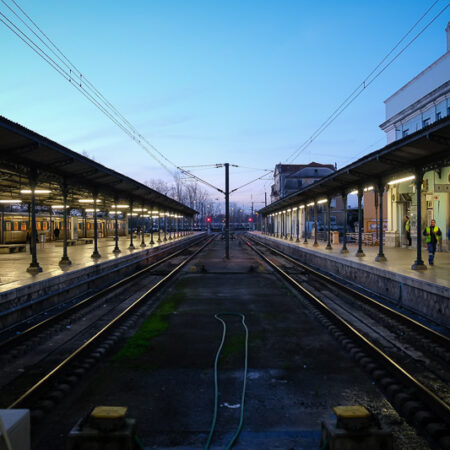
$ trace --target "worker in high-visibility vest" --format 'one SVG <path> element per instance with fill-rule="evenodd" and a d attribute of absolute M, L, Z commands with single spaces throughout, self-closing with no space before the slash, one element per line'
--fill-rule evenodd
<path fill-rule="evenodd" d="M 406 233 L 406 238 L 408 242 L 408 246 L 411 246 L 412 243 L 410 229 L 410 220 L 408 216 L 405 216 L 404 224 L 404 228 Z"/>
<path fill-rule="evenodd" d="M 441 231 L 437 225 L 434 219 L 431 222 L 430 226 L 426 227 L 423 233 L 424 236 L 426 236 L 426 240 L 429 257 L 429 264 L 432 265 L 434 264 L 434 257 L 436 250 L 436 246 L 438 242 L 441 235 Z"/>

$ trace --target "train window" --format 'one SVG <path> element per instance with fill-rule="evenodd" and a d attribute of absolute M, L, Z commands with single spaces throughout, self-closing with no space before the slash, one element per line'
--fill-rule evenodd
<path fill-rule="evenodd" d="M 21 222 L 21 231 L 26 231 L 27 229 L 27 222 Z"/>
<path fill-rule="evenodd" d="M 46 221 L 44 221 L 42 225 L 43 225 L 42 229 L 45 230 L 49 229 L 48 228 L 48 225 Z"/>
<path fill-rule="evenodd" d="M 6 223 L 5 221 L 5 227 L 6 231 L 11 231 L 11 222 L 7 221 Z"/>
<path fill-rule="evenodd" d="M 42 222 L 38 221 L 36 223 L 36 230 L 41 230 L 41 223 Z"/>
<path fill-rule="evenodd" d="M 17 222 L 13 222 L 13 231 L 18 231 L 19 229 L 19 223 Z"/>

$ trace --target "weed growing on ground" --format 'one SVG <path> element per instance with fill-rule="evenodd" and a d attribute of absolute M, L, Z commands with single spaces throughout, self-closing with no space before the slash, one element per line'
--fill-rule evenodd
<path fill-rule="evenodd" d="M 169 317 L 178 307 L 184 296 L 184 291 L 179 290 L 171 296 L 169 300 L 162 303 L 158 306 L 144 322 L 133 336 L 129 338 L 124 346 L 114 358 L 114 361 L 130 362 L 137 359 L 140 356 L 149 348 L 151 340 L 165 332 L 169 326 Z"/>

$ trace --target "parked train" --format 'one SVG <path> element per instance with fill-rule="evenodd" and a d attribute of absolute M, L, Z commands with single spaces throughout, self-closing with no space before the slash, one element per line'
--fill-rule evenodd
<path fill-rule="evenodd" d="M 31 221 L 27 213 L 5 213 L 0 216 L 0 244 L 26 243 L 31 227 Z M 56 240 L 54 231 L 56 227 L 60 230 L 59 239 L 63 239 L 64 222 L 62 216 L 37 214 L 36 217 L 36 228 L 39 242 Z M 67 219 L 68 225 L 68 239 L 91 238 L 94 236 L 94 219 L 91 217 L 85 217 L 72 216 Z M 98 217 L 98 237 L 115 236 L 115 220 L 112 218 Z M 127 228 L 127 219 L 118 219 L 118 230 L 120 236 L 125 236 Z"/>

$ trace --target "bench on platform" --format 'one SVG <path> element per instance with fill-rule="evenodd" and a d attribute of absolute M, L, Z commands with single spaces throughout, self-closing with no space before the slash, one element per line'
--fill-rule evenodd
<path fill-rule="evenodd" d="M 26 247 L 26 244 L 1 244 L 0 247 L 0 253 L 9 253 L 20 252 L 25 251 Z"/>
<path fill-rule="evenodd" d="M 67 246 L 71 246 L 76 245 L 76 242 L 78 241 L 70 239 L 72 240 L 67 240 Z M 58 247 L 63 247 L 64 245 L 64 241 L 62 240 L 60 241 L 56 241 L 56 244 L 54 244 Z"/>
<path fill-rule="evenodd" d="M 77 243 L 80 245 L 85 244 L 92 244 L 94 240 L 93 238 L 79 238 Z"/>
<path fill-rule="evenodd" d="M 362 242 L 364 245 L 368 245 L 372 246 L 375 245 L 373 233 L 369 232 L 363 232 L 362 235 Z M 357 243 L 358 241 L 358 233 L 346 233 L 347 238 L 347 242 L 352 242 Z"/>

